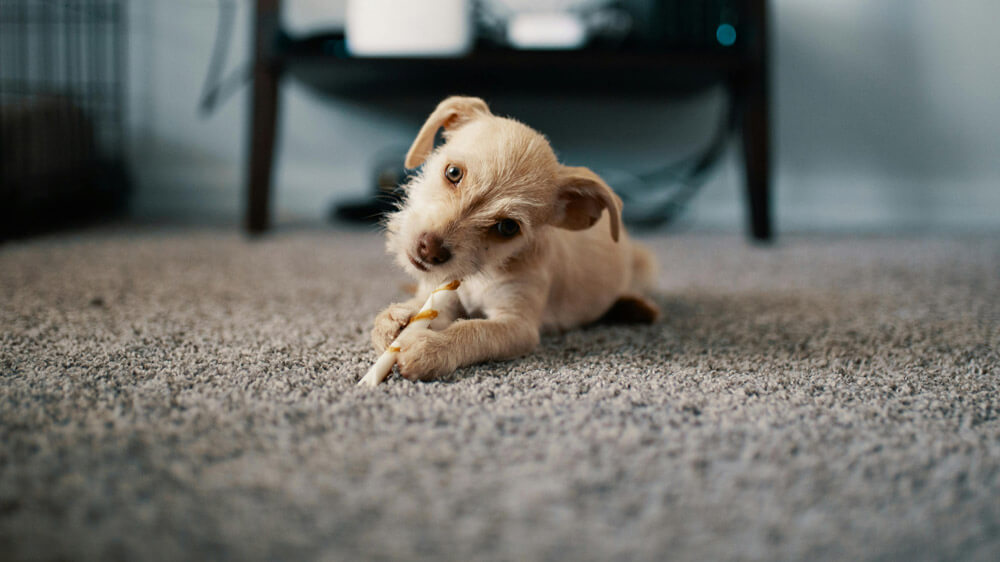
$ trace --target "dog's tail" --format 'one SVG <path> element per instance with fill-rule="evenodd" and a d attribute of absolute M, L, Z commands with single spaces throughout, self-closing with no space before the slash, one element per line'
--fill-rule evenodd
<path fill-rule="evenodd" d="M 645 247 L 633 241 L 632 244 L 632 290 L 639 294 L 647 294 L 656 287 L 656 280 L 659 268 L 655 256 Z"/>

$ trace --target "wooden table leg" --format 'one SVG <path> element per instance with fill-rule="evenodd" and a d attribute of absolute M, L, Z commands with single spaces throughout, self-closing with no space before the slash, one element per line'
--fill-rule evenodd
<path fill-rule="evenodd" d="M 741 77 L 739 89 L 739 100 L 742 118 L 741 128 L 746 180 L 749 233 L 757 241 L 768 241 L 773 237 L 770 194 L 771 182 L 771 153 L 769 95 L 769 69 L 770 57 L 768 43 L 768 0 L 752 0 L 751 13 L 754 32 L 750 45 L 751 61 Z"/>
<path fill-rule="evenodd" d="M 277 32 L 280 7 L 280 0 L 257 0 L 256 6 L 254 32 L 254 56 L 252 98 L 250 110 L 250 135 L 247 168 L 247 191 L 245 227 L 250 234 L 262 233 L 270 227 L 270 202 L 276 132 L 279 107 L 279 89 L 282 70 L 272 51 Z"/>
<path fill-rule="evenodd" d="M 255 65 L 253 76 L 253 86 L 251 110 L 251 133 L 248 168 L 248 186 L 245 229 L 252 234 L 264 232 L 270 225 L 270 201 L 278 107 L 278 89 L 279 73 L 275 68 L 264 65 Z"/>
<path fill-rule="evenodd" d="M 771 218 L 770 183 L 771 176 L 769 114 L 766 80 L 760 76 L 749 78 L 742 93 L 742 140 L 745 171 L 749 232 L 754 239 L 761 241 L 771 240 L 773 234 Z"/>

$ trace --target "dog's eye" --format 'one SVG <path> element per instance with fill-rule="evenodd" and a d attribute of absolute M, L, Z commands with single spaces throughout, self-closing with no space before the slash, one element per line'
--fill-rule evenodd
<path fill-rule="evenodd" d="M 518 222 L 512 219 L 502 219 L 494 225 L 493 230 L 499 235 L 504 238 L 511 238 L 520 232 L 520 227 Z"/>
<path fill-rule="evenodd" d="M 464 171 L 458 166 L 451 164 L 446 166 L 444 174 L 447 180 L 452 183 L 456 184 L 460 182 L 464 175 Z"/>

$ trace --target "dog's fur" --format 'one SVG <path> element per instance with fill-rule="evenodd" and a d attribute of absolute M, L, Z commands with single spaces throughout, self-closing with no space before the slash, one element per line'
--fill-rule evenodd
<path fill-rule="evenodd" d="M 419 132 L 404 162 L 409 169 L 423 165 L 422 172 L 405 186 L 405 203 L 386 222 L 388 250 L 419 283 L 414 299 L 390 306 L 376 317 L 371 339 L 376 350 L 382 352 L 441 281 L 462 279 L 459 290 L 462 318 L 441 331 L 408 332 L 400 339 L 399 372 L 408 379 L 429 380 L 476 362 L 516 358 L 536 348 L 541 330 L 566 330 L 597 321 L 610 311 L 619 319 L 654 322 L 660 311 L 641 295 L 651 287 L 656 267 L 650 254 L 630 240 L 621 224 L 621 199 L 588 168 L 561 166 L 544 136 L 515 120 L 493 116 L 483 99 L 453 96 L 440 103 Z M 420 237 L 433 236 L 449 254 L 443 264 L 420 258 Z M 509 238 L 495 228 L 502 219 L 516 220 L 520 232 Z M 453 165 L 465 172 L 458 182 L 449 181 L 444 170 Z M 434 136 L 443 127 L 445 143 L 434 150 Z"/>

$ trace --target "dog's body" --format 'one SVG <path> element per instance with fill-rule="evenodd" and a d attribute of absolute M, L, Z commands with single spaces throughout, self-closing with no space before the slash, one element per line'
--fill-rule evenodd
<path fill-rule="evenodd" d="M 400 337 L 399 373 L 410 379 L 428 380 L 480 361 L 515 358 L 536 348 L 541 330 L 566 330 L 597 321 L 612 309 L 634 320 L 653 321 L 659 313 L 655 305 L 641 295 L 650 288 L 656 269 L 650 254 L 630 240 L 620 224 L 621 201 L 603 181 L 590 170 L 560 165 L 544 137 L 521 123 L 492 115 L 482 99 L 453 97 L 442 102 L 421 129 L 405 161 L 410 169 L 424 164 L 422 173 L 407 185 L 406 203 L 387 221 L 388 249 L 420 283 L 414 299 L 390 306 L 376 318 L 371 341 L 378 352 L 384 350 L 440 281 L 462 279 L 459 295 L 462 319 L 440 332 L 425 331 Z M 434 134 L 443 126 L 447 142 L 432 153 Z"/>

